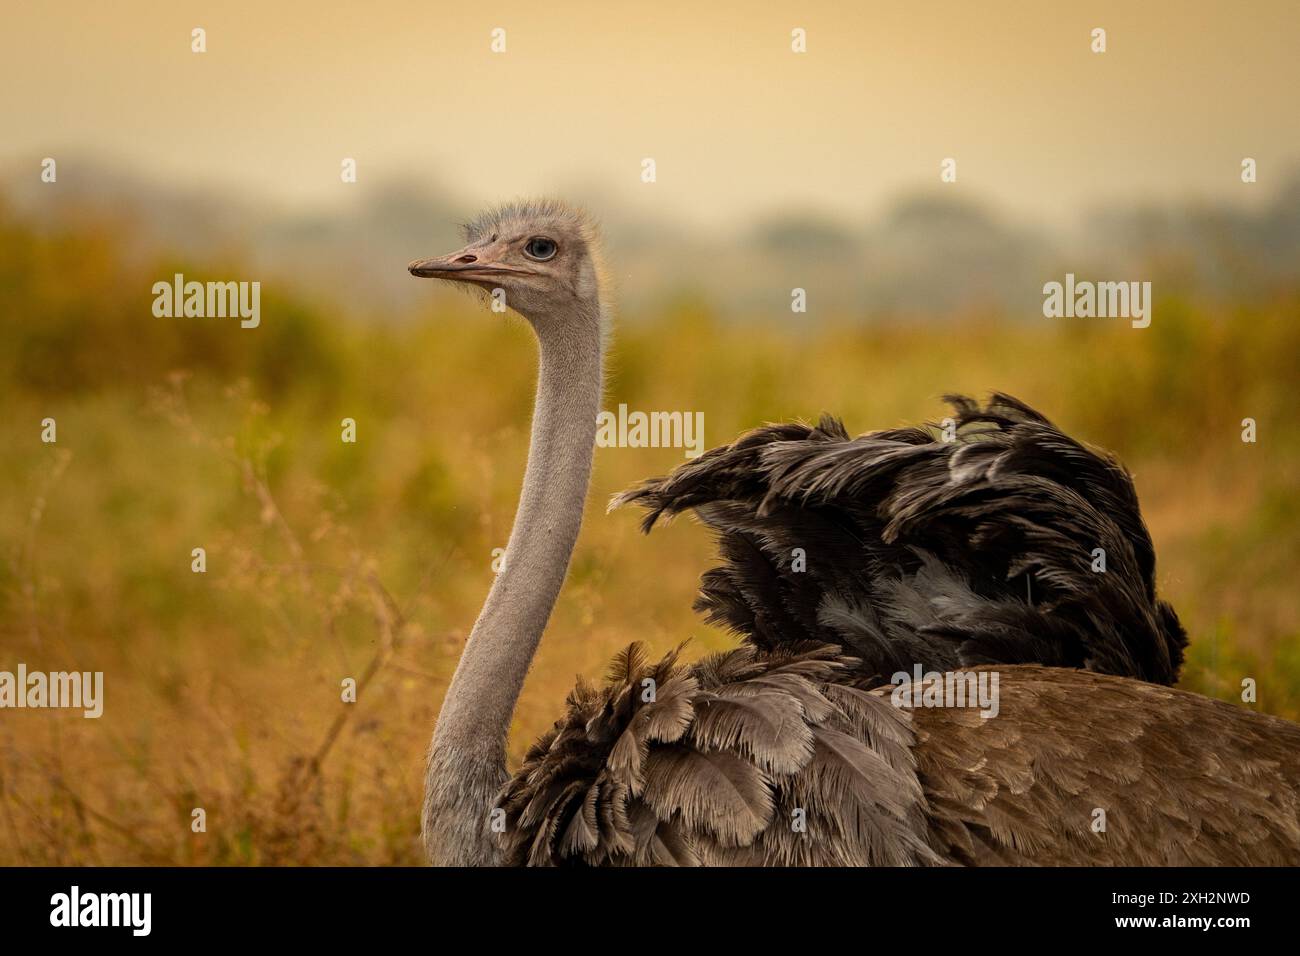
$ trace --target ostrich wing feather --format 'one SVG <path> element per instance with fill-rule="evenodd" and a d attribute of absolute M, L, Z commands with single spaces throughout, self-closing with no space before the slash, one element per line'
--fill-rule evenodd
<path fill-rule="evenodd" d="M 773 649 L 810 641 L 839 645 L 876 682 L 917 663 L 934 671 L 994 662 L 1077 667 L 1169 684 L 1176 680 L 1187 638 L 1170 605 L 1156 598 L 1154 549 L 1140 513 L 1132 479 L 1114 459 L 1070 439 L 1040 414 L 1012 397 L 998 394 L 983 408 L 966 398 L 949 397 L 954 407 L 952 441 L 920 428 L 903 428 L 850 438 L 840 422 L 825 416 L 817 426 L 786 424 L 763 427 L 614 498 L 612 507 L 634 502 L 646 508 L 646 531 L 661 518 L 692 510 L 715 531 L 723 564 L 705 573 L 696 607 L 712 622 L 729 627 L 758 648 Z M 1104 551 L 1105 571 L 1096 570 L 1097 549 Z"/>

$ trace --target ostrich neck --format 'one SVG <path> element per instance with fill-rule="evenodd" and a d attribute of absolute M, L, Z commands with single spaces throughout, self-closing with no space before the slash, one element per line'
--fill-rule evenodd
<path fill-rule="evenodd" d="M 430 751 L 424 810 L 424 840 L 433 863 L 468 866 L 495 862 L 500 834 L 491 830 L 490 821 L 498 791 L 506 779 L 505 744 L 513 713 L 531 662 L 565 578 L 580 526 L 591 473 L 596 423 L 602 391 L 602 363 L 599 309 L 592 307 L 591 313 L 542 324 L 539 371 L 528 459 L 520 499 L 502 568 L 474 625 L 443 702 Z"/>

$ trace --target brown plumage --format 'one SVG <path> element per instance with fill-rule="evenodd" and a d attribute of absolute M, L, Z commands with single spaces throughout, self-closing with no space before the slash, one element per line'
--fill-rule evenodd
<path fill-rule="evenodd" d="M 843 681 L 859 667 L 827 646 L 768 653 L 746 646 L 684 668 L 674 654 L 650 664 L 635 644 L 617 659 L 607 687 L 578 684 L 565 716 L 533 746 L 500 798 L 508 820 L 502 840 L 505 862 L 517 865 L 1215 865 L 1300 864 L 1300 726 L 1173 688 L 1075 670 L 1021 666 L 1000 668 L 1001 711 L 987 720 L 972 708 L 898 708 L 890 701 L 892 687 L 865 690 Z"/>

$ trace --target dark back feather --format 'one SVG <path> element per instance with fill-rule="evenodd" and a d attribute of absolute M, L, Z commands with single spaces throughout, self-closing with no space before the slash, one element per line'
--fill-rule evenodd
<path fill-rule="evenodd" d="M 764 427 L 615 498 L 614 506 L 636 502 L 648 511 L 642 526 L 648 531 L 661 518 L 691 509 L 716 532 L 723 564 L 705 573 L 696 607 L 713 622 L 732 628 L 757 648 L 774 649 L 807 641 L 837 644 L 877 681 L 918 664 L 935 671 L 994 662 L 1076 667 L 1168 684 L 1176 681 L 1187 638 L 1171 606 L 1156 597 L 1154 551 L 1130 476 L 1113 458 L 1074 441 L 1034 410 L 1010 396 L 995 394 L 983 408 L 965 397 L 950 397 L 957 429 L 953 442 L 925 428 L 900 428 L 850 438 L 840 422 L 825 416 L 817 426 L 786 424 Z M 1105 553 L 1105 572 L 1093 571 L 1095 548 Z M 796 548 L 805 557 L 806 569 L 795 569 Z"/>

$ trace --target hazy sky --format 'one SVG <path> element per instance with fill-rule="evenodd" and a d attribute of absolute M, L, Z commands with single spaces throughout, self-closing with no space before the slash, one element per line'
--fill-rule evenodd
<path fill-rule="evenodd" d="M 1009 204 L 1023 217 L 1050 221 L 1070 216 L 1094 201 L 1134 198 L 1239 198 L 1299 162 L 1300 2 L 1129 2 L 772 3 L 454 2 L 206 2 L 8 3 L 0 43 L 0 162 L 46 156 L 104 155 L 145 174 L 201 186 L 215 183 L 296 203 L 341 197 L 340 159 L 356 157 L 362 186 L 388 172 L 412 172 L 473 202 L 594 183 L 621 203 L 715 225 L 805 203 L 849 216 L 871 211 L 902 188 L 936 183 L 942 158 L 958 159 L 958 189 Z M 1259 160 L 1260 185 L 1243 188 L 1238 168 L 1243 155 Z M 190 53 L 190 30 L 205 27 L 209 52 Z M 640 183 L 642 157 L 657 160 L 658 183 Z M 491 28 L 506 28 L 507 53 L 489 51 Z M 808 53 L 789 50 L 794 26 L 808 30 Z M 1108 53 L 1090 52 L 1093 27 L 1107 29 Z"/>

